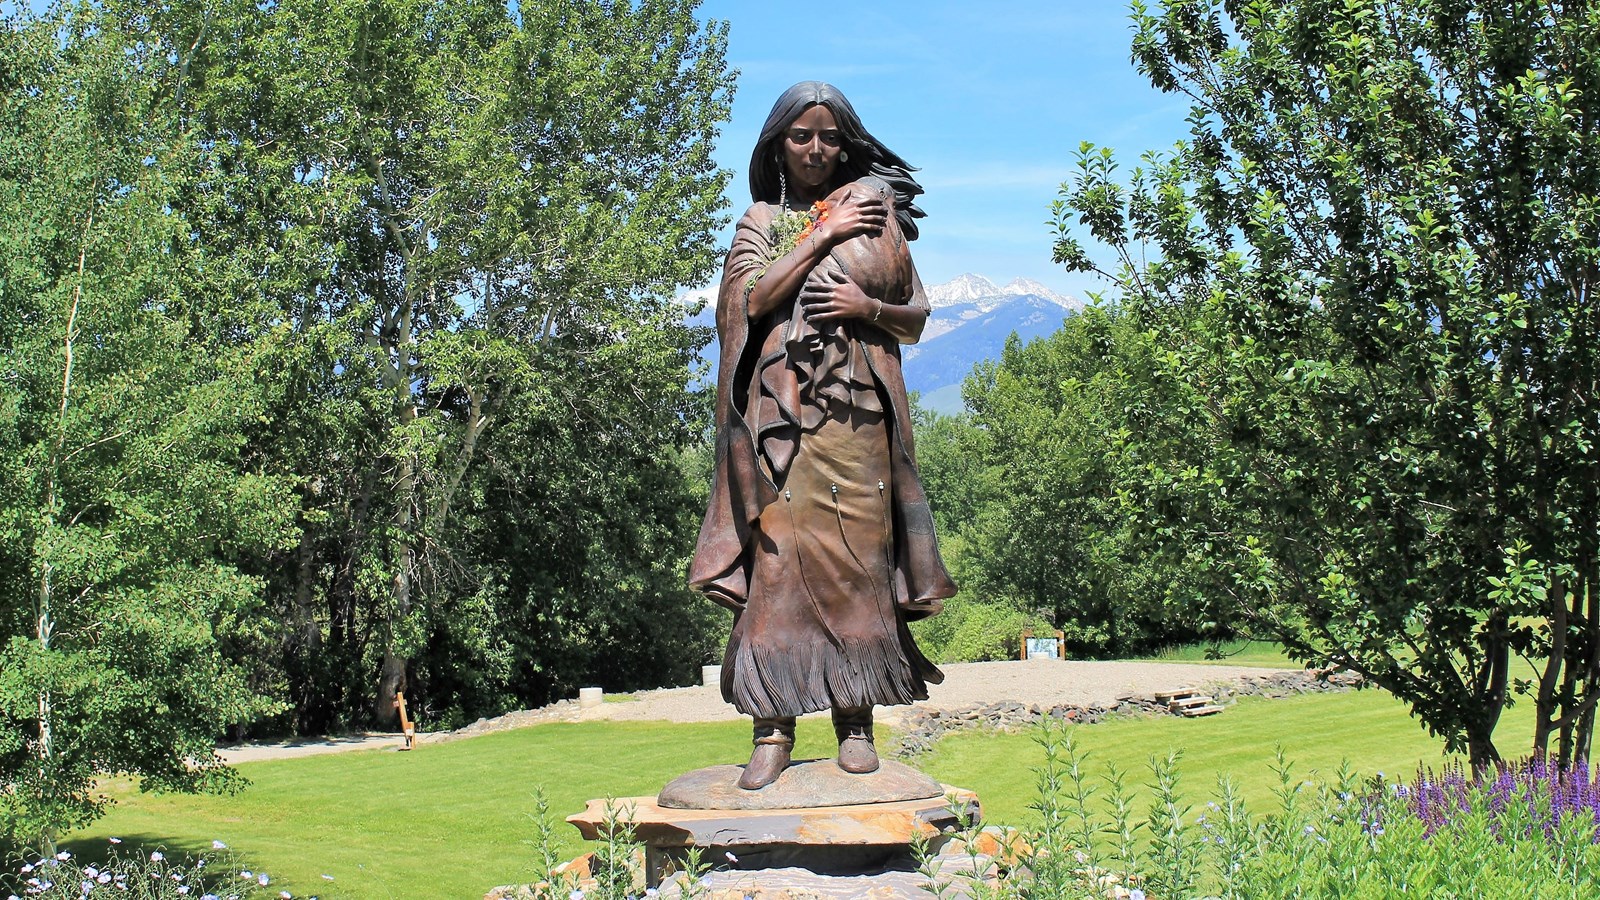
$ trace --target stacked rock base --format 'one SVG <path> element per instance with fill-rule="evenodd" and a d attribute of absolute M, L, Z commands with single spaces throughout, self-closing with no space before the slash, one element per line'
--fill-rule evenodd
<path fill-rule="evenodd" d="M 741 766 L 717 766 L 691 772 L 673 781 L 658 796 L 591 801 L 583 812 L 567 818 L 587 839 L 600 839 L 608 827 L 627 827 L 645 850 L 645 885 L 670 898 L 680 892 L 669 876 L 683 871 L 690 848 L 698 848 L 703 866 L 711 867 L 701 888 L 713 897 L 802 898 L 862 897 L 889 898 L 927 896 L 912 848 L 918 842 L 938 854 L 946 836 L 981 816 L 975 793 L 941 784 L 901 764 L 885 761 L 880 771 L 863 776 L 844 773 L 831 759 L 795 762 L 772 785 L 755 792 L 737 788 Z M 958 866 L 970 859 L 965 853 L 936 863 L 942 867 Z"/>

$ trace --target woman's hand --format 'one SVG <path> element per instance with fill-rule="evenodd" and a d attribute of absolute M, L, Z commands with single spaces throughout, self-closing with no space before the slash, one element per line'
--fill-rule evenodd
<path fill-rule="evenodd" d="M 852 318 L 871 320 L 878 315 L 882 307 L 881 302 L 868 296 L 842 272 L 830 271 L 818 273 L 808 278 L 801 290 L 799 298 L 804 316 L 809 322 L 820 323 Z"/>
<path fill-rule="evenodd" d="M 843 199 L 839 201 L 829 210 L 827 219 L 818 224 L 814 233 L 825 246 L 833 246 L 861 234 L 879 235 L 886 225 L 888 213 L 887 205 L 882 198 L 866 192 L 858 186 Z"/>

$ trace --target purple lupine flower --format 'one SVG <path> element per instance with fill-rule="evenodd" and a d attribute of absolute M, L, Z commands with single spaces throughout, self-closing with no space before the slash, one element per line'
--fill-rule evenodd
<path fill-rule="evenodd" d="M 1438 775 L 1419 770 L 1416 784 L 1408 790 L 1396 793 L 1407 801 L 1408 808 L 1424 823 L 1426 836 L 1450 825 L 1457 815 L 1471 810 L 1474 797 L 1482 802 L 1489 815 L 1491 829 L 1503 839 L 1504 818 L 1513 804 L 1526 809 L 1535 827 L 1551 838 L 1563 817 L 1574 816 L 1594 822 L 1594 841 L 1600 844 L 1600 772 L 1592 773 L 1585 761 L 1564 769 L 1537 759 L 1501 766 L 1491 775 L 1471 776 L 1459 765 L 1448 766 Z"/>

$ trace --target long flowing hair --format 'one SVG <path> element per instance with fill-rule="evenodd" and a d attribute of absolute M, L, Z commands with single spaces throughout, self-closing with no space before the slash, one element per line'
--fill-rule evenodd
<path fill-rule="evenodd" d="M 918 228 L 914 220 L 927 214 L 913 203 L 924 190 L 910 174 L 917 170 L 867 132 L 847 98 L 833 85 L 818 81 L 803 81 L 792 86 L 779 97 L 762 128 L 751 158 L 749 177 L 752 200 L 777 204 L 780 199 L 779 174 L 784 164 L 780 144 L 790 124 L 814 105 L 826 106 L 836 119 L 849 159 L 840 162 L 826 193 L 844 184 L 870 174 L 884 179 L 894 190 L 896 214 L 901 230 L 909 241 L 918 238 Z"/>

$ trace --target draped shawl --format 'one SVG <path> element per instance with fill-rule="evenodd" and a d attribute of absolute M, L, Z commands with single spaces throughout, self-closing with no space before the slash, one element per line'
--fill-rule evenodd
<path fill-rule="evenodd" d="M 832 328 L 814 328 L 799 314 L 796 303 L 786 303 L 753 324 L 746 314 L 750 288 L 771 262 L 789 250 L 772 246 L 776 205 L 758 201 L 739 220 L 718 291 L 717 328 L 720 345 L 716 410 L 716 461 L 710 499 L 688 575 L 691 585 L 724 606 L 740 611 L 748 601 L 753 531 L 760 510 L 777 498 L 784 469 L 818 398 L 811 387 L 842 383 L 821 375 L 840 364 L 839 337 Z M 915 464 L 913 436 L 898 341 L 887 332 L 859 319 L 837 324 L 851 330 L 861 345 L 871 376 L 889 404 L 894 540 L 894 600 L 908 621 L 935 615 L 957 590 L 939 554 L 930 511 Z M 836 246 L 812 274 L 837 270 L 850 276 L 866 294 L 886 304 L 930 309 L 894 215 L 880 236 L 860 235 Z M 830 199 L 865 189 L 893 199 L 892 191 L 884 180 L 870 176 L 838 189 Z M 785 337 L 773 351 L 770 338 L 775 328 Z"/>

